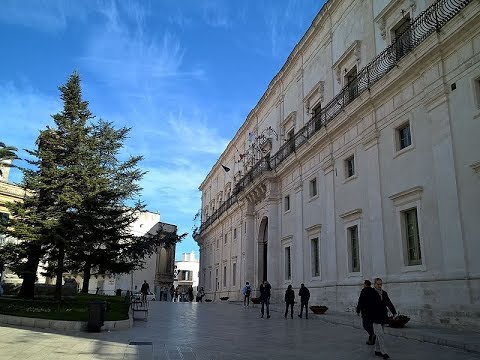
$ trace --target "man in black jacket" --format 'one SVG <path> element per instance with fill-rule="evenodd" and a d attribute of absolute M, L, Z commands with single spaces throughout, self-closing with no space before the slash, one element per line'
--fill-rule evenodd
<path fill-rule="evenodd" d="M 267 319 L 270 318 L 269 309 L 270 300 L 271 292 L 271 286 L 266 279 L 260 286 L 261 309 L 261 318 L 265 317 L 264 316 L 264 308 L 266 305 Z"/>
<path fill-rule="evenodd" d="M 396 313 L 396 310 L 389 298 L 387 292 L 382 290 L 382 279 L 376 278 L 374 282 L 374 289 L 369 290 L 367 289 L 364 301 L 362 301 L 362 308 L 365 308 L 366 315 L 373 324 L 374 333 L 376 337 L 375 348 L 375 355 L 388 360 L 389 356 L 386 352 L 384 341 L 384 325 L 388 320 L 387 306 L 395 317 Z"/>
<path fill-rule="evenodd" d="M 307 320 L 308 318 L 308 302 L 310 297 L 310 293 L 308 288 L 302 283 L 299 291 L 299 295 L 301 299 L 301 306 L 300 315 L 299 313 L 298 317 L 302 318 L 303 309 L 305 306 L 305 316 Z"/>
<path fill-rule="evenodd" d="M 361 292 L 359 297 L 358 302 L 356 309 L 357 315 L 361 313 L 362 317 L 362 323 L 363 327 L 369 335 L 368 342 L 367 340 L 366 344 L 371 345 L 375 345 L 375 337 L 373 329 L 373 324 L 367 316 L 365 300 L 368 298 L 368 293 L 372 291 L 371 284 L 370 280 L 364 280 L 364 287 Z"/>
<path fill-rule="evenodd" d="M 285 294 L 285 299 L 286 307 L 285 314 L 285 318 L 287 318 L 289 305 L 290 306 L 291 312 L 291 317 L 293 320 L 293 308 L 295 300 L 295 294 L 293 288 L 292 290 L 292 285 L 288 285 L 288 287 Z"/>

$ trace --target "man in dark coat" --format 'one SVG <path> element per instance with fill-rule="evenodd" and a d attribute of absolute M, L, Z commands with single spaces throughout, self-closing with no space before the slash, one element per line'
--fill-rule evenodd
<path fill-rule="evenodd" d="M 375 345 L 375 337 L 373 329 L 373 324 L 367 316 L 366 310 L 366 306 L 365 302 L 368 297 L 369 292 L 375 291 L 371 287 L 371 283 L 369 280 L 365 280 L 364 287 L 361 292 L 359 297 L 358 302 L 356 309 L 357 315 L 361 313 L 362 317 L 362 323 L 363 327 L 369 335 L 368 342 L 367 340 L 366 344 L 371 345 Z"/>
<path fill-rule="evenodd" d="M 308 319 L 308 302 L 310 297 L 310 293 L 308 288 L 302 283 L 299 291 L 299 295 L 301 299 L 301 308 L 300 313 L 297 317 L 302 318 L 303 309 L 305 306 L 305 318 Z"/>
<path fill-rule="evenodd" d="M 265 317 L 264 316 L 264 308 L 266 305 L 267 319 L 270 318 L 269 311 L 269 307 L 271 292 L 271 286 L 266 279 L 260 286 L 261 309 L 261 318 Z"/>
<path fill-rule="evenodd" d="M 361 306 L 365 308 L 368 319 L 373 323 L 374 335 L 376 336 L 375 349 L 375 355 L 388 360 L 389 356 L 386 351 L 384 340 L 384 324 L 387 323 L 388 316 L 387 307 L 395 317 L 397 313 L 387 293 L 388 292 L 382 290 L 383 283 L 381 278 L 376 278 L 374 282 L 374 289 L 368 290 L 366 292 L 365 301 L 363 301 Z"/>
<path fill-rule="evenodd" d="M 288 285 L 288 287 L 285 294 L 285 299 L 286 307 L 285 314 L 285 318 L 287 318 L 289 305 L 290 306 L 291 312 L 291 317 L 293 320 L 293 307 L 295 300 L 295 293 L 293 289 L 292 290 L 292 285 Z"/>

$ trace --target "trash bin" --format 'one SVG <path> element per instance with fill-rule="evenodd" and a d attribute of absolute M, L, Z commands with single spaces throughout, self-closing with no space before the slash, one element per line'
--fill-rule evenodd
<path fill-rule="evenodd" d="M 100 332 L 101 328 L 104 324 L 105 314 L 107 305 L 105 301 L 95 301 L 89 303 L 89 313 L 87 327 L 88 331 L 96 332 Z"/>
<path fill-rule="evenodd" d="M 116 296 L 121 296 L 121 289 L 116 289 Z"/>

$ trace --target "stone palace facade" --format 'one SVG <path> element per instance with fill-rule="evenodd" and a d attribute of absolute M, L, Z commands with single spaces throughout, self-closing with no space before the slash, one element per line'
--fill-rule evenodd
<path fill-rule="evenodd" d="M 477 230 L 480 214 L 480 2 L 474 0 L 328 0 L 313 21 L 263 95 L 200 186 L 202 194 L 202 224 L 193 236 L 200 247 L 200 286 L 204 287 L 208 298 L 216 300 L 222 295 L 238 300 L 243 283 L 248 280 L 257 290 L 261 280 L 268 279 L 273 287 L 273 301 L 282 302 L 285 287 L 291 284 L 297 289 L 302 282 L 311 289 L 310 305 L 326 305 L 336 311 L 352 311 L 364 279 L 382 278 L 397 309 L 416 320 L 480 327 L 480 234 Z"/>

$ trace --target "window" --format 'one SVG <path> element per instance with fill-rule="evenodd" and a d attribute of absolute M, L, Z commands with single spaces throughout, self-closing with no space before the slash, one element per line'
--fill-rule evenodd
<path fill-rule="evenodd" d="M 402 213 L 403 217 L 405 236 L 406 237 L 407 263 L 408 266 L 417 265 L 421 265 L 422 261 L 419 232 L 418 228 L 418 224 L 417 209 L 413 208 L 414 209 L 407 210 Z"/>
<path fill-rule="evenodd" d="M 232 286 L 235 286 L 236 284 L 236 263 L 233 263 L 232 266 Z"/>
<path fill-rule="evenodd" d="M 291 280 L 291 247 L 289 246 L 287 247 L 285 247 L 285 280 Z"/>
<path fill-rule="evenodd" d="M 186 270 L 184 272 L 184 279 L 182 280 L 189 281 L 190 279 L 190 271 Z"/>
<path fill-rule="evenodd" d="M 359 226 L 355 225 L 354 226 L 347 228 L 348 237 L 350 254 L 350 272 L 359 272 L 360 270 L 359 248 L 358 231 L 358 227 Z"/>
<path fill-rule="evenodd" d="M 316 277 L 320 276 L 320 272 L 319 251 L 319 240 L 318 238 L 314 238 L 312 239 L 311 240 L 311 254 L 312 260 L 311 258 L 312 270 L 312 277 Z"/>
<path fill-rule="evenodd" d="M 233 239 L 236 239 L 237 237 L 237 230 L 235 227 L 233 230 Z"/>
<path fill-rule="evenodd" d="M 412 40 L 412 33 L 410 23 L 410 14 L 406 14 L 404 18 L 392 29 L 392 42 L 395 43 L 395 52 L 397 60 L 404 56 L 409 52 L 413 45 Z"/>
<path fill-rule="evenodd" d="M 348 178 L 349 178 L 355 175 L 355 166 L 354 155 L 352 155 L 344 161 L 345 167 L 345 177 Z"/>
<path fill-rule="evenodd" d="M 212 272 L 210 269 L 209 274 L 209 283 L 208 281 L 209 285 L 209 288 L 211 291 L 212 287 Z"/>
<path fill-rule="evenodd" d="M 286 197 L 285 195 L 284 202 L 284 210 L 285 212 L 290 210 L 290 197 L 288 194 Z"/>
<path fill-rule="evenodd" d="M 228 238 L 228 234 L 225 234 L 224 237 L 224 244 L 227 244 Z"/>
<path fill-rule="evenodd" d="M 405 148 L 406 148 L 412 144 L 411 134 L 410 123 L 408 122 L 398 127 L 396 131 L 397 135 L 397 151 L 401 150 Z"/>
<path fill-rule="evenodd" d="M 347 72 L 346 68 L 345 71 L 345 82 L 347 86 L 347 94 L 346 94 L 350 102 L 358 96 L 358 90 L 357 71 L 357 67 L 355 66 Z"/>
<path fill-rule="evenodd" d="M 474 93 L 476 106 L 479 110 L 480 108 L 480 77 L 479 77 L 475 79 L 473 85 L 474 83 Z"/>
<path fill-rule="evenodd" d="M 223 271 L 223 287 L 226 287 L 227 285 L 227 270 L 226 266 L 224 266 Z"/>
<path fill-rule="evenodd" d="M 311 198 L 316 196 L 317 194 L 317 179 L 315 178 L 311 180 L 310 181 L 309 186 L 309 190 L 310 196 Z"/>
<path fill-rule="evenodd" d="M 218 238 L 216 244 L 217 250 L 219 247 L 220 240 Z"/>
<path fill-rule="evenodd" d="M 215 278 L 215 290 L 218 290 L 219 288 L 218 275 L 219 277 L 219 270 L 217 267 L 215 270 L 216 277 Z"/>
<path fill-rule="evenodd" d="M 287 139 L 285 140 L 290 143 L 290 147 L 291 151 L 295 151 L 295 145 L 294 132 L 294 128 L 293 128 L 289 130 L 287 134 Z"/>

